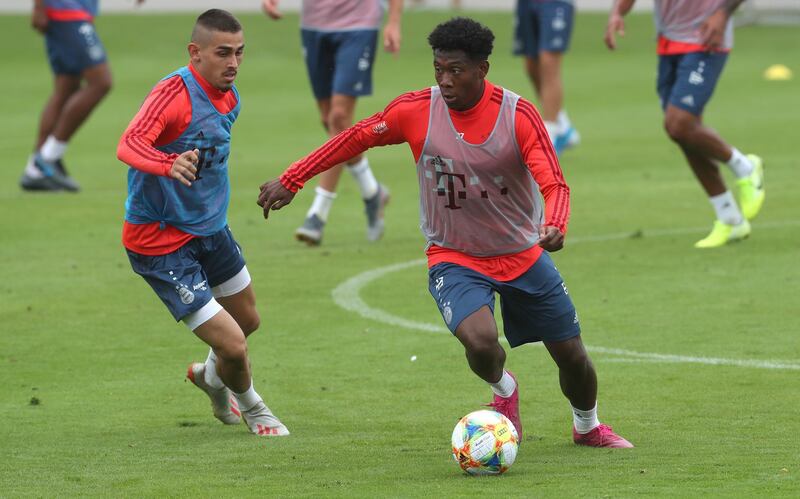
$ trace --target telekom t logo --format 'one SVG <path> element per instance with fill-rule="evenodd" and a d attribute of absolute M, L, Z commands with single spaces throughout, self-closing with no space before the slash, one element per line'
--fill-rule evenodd
<path fill-rule="evenodd" d="M 453 168 L 452 160 L 444 159 L 437 155 L 430 158 L 430 164 L 434 167 L 435 171 L 436 192 L 438 196 L 443 197 L 447 196 L 447 202 L 444 207 L 451 209 L 461 209 L 462 207 L 457 204 L 457 200 L 463 200 L 467 199 L 467 191 L 468 183 L 473 189 L 477 188 L 481 199 L 489 199 L 489 192 L 481 187 L 481 184 L 477 176 L 467 178 L 465 174 L 452 172 Z M 492 179 L 502 197 L 508 194 L 508 188 L 504 186 L 503 176 L 497 176 Z M 429 171 L 424 174 L 429 178 L 432 178 Z M 450 172 L 444 171 L 446 167 Z"/>

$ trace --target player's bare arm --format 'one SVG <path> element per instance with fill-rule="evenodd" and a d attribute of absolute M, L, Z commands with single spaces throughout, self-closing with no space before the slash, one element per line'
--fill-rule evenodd
<path fill-rule="evenodd" d="M 257 204 L 263 208 L 264 219 L 268 219 L 270 210 L 278 210 L 291 203 L 296 194 L 285 188 L 279 179 L 275 179 L 260 186 L 260 194 L 258 198 Z"/>
<path fill-rule="evenodd" d="M 726 26 L 730 17 L 744 0 L 726 0 L 724 4 L 717 10 L 700 26 L 700 30 L 703 44 L 713 50 L 717 49 L 722 45 Z"/>
<path fill-rule="evenodd" d="M 44 4 L 44 0 L 35 0 L 33 4 L 33 9 L 32 13 L 31 22 L 32 27 L 41 33 L 45 33 L 47 29 L 48 24 L 48 20 Z"/>
<path fill-rule="evenodd" d="M 179 181 L 187 186 L 191 186 L 196 177 L 197 170 L 196 165 L 199 158 L 199 149 L 194 149 L 183 153 L 178 156 L 173 163 L 169 172 L 169 176 Z"/>
<path fill-rule="evenodd" d="M 605 43 L 609 50 L 614 50 L 616 47 L 616 35 L 623 37 L 625 34 L 624 17 L 632 8 L 636 0 L 616 0 L 609 15 L 608 21 L 604 38 Z"/>
<path fill-rule="evenodd" d="M 278 7 L 278 0 L 262 0 L 262 9 L 265 13 L 269 17 L 274 20 L 282 19 L 282 14 Z"/>
<path fill-rule="evenodd" d="M 539 228 L 539 238 L 538 245 L 549 252 L 554 252 L 563 248 L 564 244 L 564 235 L 558 227 L 550 226 L 543 226 Z"/>
<path fill-rule="evenodd" d="M 388 19 L 383 32 L 383 42 L 384 48 L 387 52 L 395 54 L 399 52 L 401 40 L 401 20 L 403 5 L 403 0 L 390 0 Z M 263 0 L 266 2 L 270 0 Z"/>

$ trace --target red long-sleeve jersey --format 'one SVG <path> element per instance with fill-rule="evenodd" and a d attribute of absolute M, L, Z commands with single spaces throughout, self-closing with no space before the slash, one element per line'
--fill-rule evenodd
<path fill-rule="evenodd" d="M 400 95 L 383 110 L 335 136 L 310 154 L 294 163 L 280 177 L 281 183 L 292 192 L 296 192 L 312 177 L 373 147 L 408 142 L 415 160 L 419 159 L 427 134 L 431 90 L 425 89 Z M 564 179 L 556 156 L 539 113 L 529 101 L 520 99 L 517 105 L 515 119 L 515 136 L 523 159 L 539 187 L 545 202 L 545 225 L 553 226 L 566 233 L 569 214 L 569 189 Z M 429 267 L 444 262 L 454 263 L 468 267 L 499 280 L 512 280 L 524 273 L 539 257 L 543 248 L 536 246 L 518 253 L 496 257 L 476 257 L 457 251 L 433 245 L 427 251 Z M 491 133 L 498 117 L 503 93 L 502 89 L 486 81 L 482 99 L 472 108 L 463 112 L 449 110 L 453 124 L 467 142 L 476 144 L 484 142 Z"/>
<path fill-rule="evenodd" d="M 167 154 L 155 148 L 174 142 L 188 127 L 192 118 L 192 109 L 190 96 L 180 76 L 176 75 L 158 83 L 152 90 L 120 139 L 117 151 L 117 158 L 131 167 L 154 175 L 167 176 L 178 154 Z M 160 223 L 140 224 L 133 224 L 126 221 L 123 227 L 122 242 L 126 248 L 137 253 L 148 255 L 161 255 L 173 252 L 185 244 L 195 236 L 168 225 L 162 227 Z M 236 106 L 237 102 L 234 92 L 218 90 L 205 80 L 190 64 L 190 70 L 218 111 L 223 114 L 227 114 Z"/>

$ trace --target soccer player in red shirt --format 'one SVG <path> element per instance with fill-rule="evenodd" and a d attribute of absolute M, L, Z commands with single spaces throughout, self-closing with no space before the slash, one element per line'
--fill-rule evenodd
<path fill-rule="evenodd" d="M 753 154 L 746 155 L 723 140 L 718 133 L 703 123 L 703 111 L 715 88 L 733 44 L 733 13 L 744 0 L 656 0 L 653 10 L 658 33 L 658 68 L 657 87 L 664 113 L 664 127 L 668 135 L 681 149 L 688 163 L 708 197 L 716 215 L 712 230 L 707 236 L 694 244 L 696 248 L 715 248 L 750 237 L 751 229 L 750 221 L 759 213 L 765 198 L 763 162 L 761 158 Z M 616 49 L 616 34 L 624 34 L 624 15 L 630 11 L 636 0 L 615 0 L 609 18 L 605 34 L 605 43 L 610 50 Z M 722 178 L 718 163 L 726 163 L 737 178 L 738 203 Z"/>
<path fill-rule="evenodd" d="M 241 106 L 234 82 L 243 56 L 244 41 L 241 23 L 226 10 L 211 9 L 198 16 L 188 48 L 191 63 L 166 76 L 151 92 L 120 140 L 117 153 L 120 160 L 130 166 L 123 239 L 133 270 L 144 278 L 177 320 L 182 321 L 211 348 L 206 363 L 192 363 L 186 376 L 210 397 L 215 417 L 226 424 L 238 424 L 243 417 L 250 431 L 258 436 L 282 436 L 290 433 L 273 414 L 253 387 L 250 363 L 247 353 L 247 337 L 258 328 L 260 321 L 250 277 L 242 253 L 227 224 L 227 208 L 230 195 L 228 176 L 231 130 Z"/>
<path fill-rule="evenodd" d="M 30 191 L 79 191 L 79 185 L 67 172 L 63 160 L 70 139 L 111 89 L 112 79 L 104 47 L 94 28 L 94 19 L 98 13 L 98 0 L 34 0 L 31 25 L 45 37 L 48 58 L 54 77 L 53 91 L 42 111 L 34 152 L 30 156 L 20 179 L 22 189 Z M 137 0 L 138 5 L 145 0 Z"/>
<path fill-rule="evenodd" d="M 263 184 L 258 201 L 265 216 L 291 202 L 295 194 L 311 177 L 369 148 L 391 144 L 408 143 L 415 159 L 420 189 L 421 228 L 428 242 L 429 289 L 448 327 L 464 347 L 470 368 L 491 386 L 495 397 L 490 405 L 511 419 L 521 436 L 517 381 L 504 367 L 506 354 L 498 340 L 498 329 L 493 315 L 495 293 L 500 294 L 505 336 L 511 347 L 542 340 L 558 367 L 561 388 L 573 408 L 573 439 L 577 444 L 601 447 L 633 447 L 629 442 L 598 421 L 596 400 L 597 384 L 595 371 L 581 339 L 578 318 L 564 283 L 547 252 L 562 249 L 569 212 L 569 192 L 543 122 L 533 105 L 519 96 L 486 80 L 494 36 L 488 28 L 468 18 L 454 18 L 436 27 L 428 39 L 433 51 L 437 86 L 399 96 L 382 111 L 349 128 L 288 168 L 279 178 Z"/>

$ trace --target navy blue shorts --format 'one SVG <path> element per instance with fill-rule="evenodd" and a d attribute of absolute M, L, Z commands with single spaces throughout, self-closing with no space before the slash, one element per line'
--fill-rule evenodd
<path fill-rule="evenodd" d="M 92 23 L 87 21 L 71 21 L 67 22 L 55 21 L 50 21 L 45 35 L 47 54 L 53 73 L 79 76 L 84 70 L 107 61 L 105 50 L 98 36 Z"/>
<path fill-rule="evenodd" d="M 372 72 L 377 42 L 378 30 L 364 30 L 329 32 L 301 29 L 301 35 L 305 61 L 314 96 L 318 100 L 330 98 L 334 94 L 348 95 L 354 97 L 372 94 Z"/>
<path fill-rule="evenodd" d="M 537 58 L 539 53 L 543 51 L 562 53 L 568 51 L 574 20 L 574 6 L 570 3 L 556 0 L 552 1 L 517 0 L 515 23 L 514 54 Z"/>
<path fill-rule="evenodd" d="M 659 56 L 657 88 L 663 110 L 670 104 L 689 112 L 697 116 L 701 116 L 704 108 L 710 99 L 716 86 L 728 57 L 728 53 L 710 52 L 692 52 L 686 54 Z"/>
<path fill-rule="evenodd" d="M 454 333 L 461 322 L 482 307 L 487 305 L 494 314 L 495 293 L 499 294 L 506 339 L 512 347 L 527 343 L 539 341 L 555 342 L 567 340 L 580 334 L 580 327 L 576 311 L 563 281 L 548 253 L 543 252 L 537 262 L 521 276 L 511 281 L 498 281 L 466 267 L 449 263 L 440 263 L 429 269 L 429 291 L 434 298 L 448 328 Z"/>
<path fill-rule="evenodd" d="M 210 236 L 195 238 L 174 252 L 165 255 L 149 256 L 126 250 L 133 270 L 145 279 L 169 310 L 177 321 L 198 310 L 211 301 L 214 296 L 211 288 L 218 286 L 237 275 L 246 265 L 240 249 L 228 227 Z"/>

